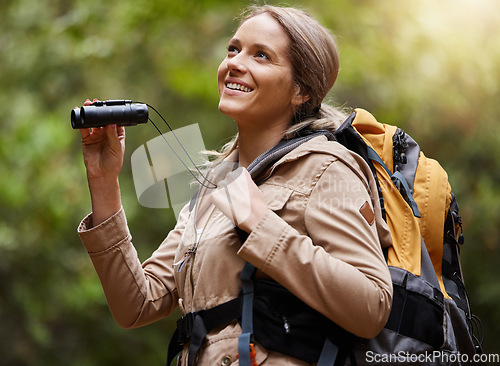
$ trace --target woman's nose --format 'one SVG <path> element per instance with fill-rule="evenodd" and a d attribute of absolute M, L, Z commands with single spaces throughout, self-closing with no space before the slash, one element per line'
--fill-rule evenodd
<path fill-rule="evenodd" d="M 247 67 L 246 62 L 245 62 L 243 53 L 239 53 L 228 60 L 227 66 L 229 71 L 236 72 L 245 72 L 247 71 Z"/>

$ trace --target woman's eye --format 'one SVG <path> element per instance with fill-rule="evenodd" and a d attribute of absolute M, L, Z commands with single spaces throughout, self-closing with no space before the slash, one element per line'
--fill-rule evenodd
<path fill-rule="evenodd" d="M 268 61 L 269 57 L 265 52 L 258 52 L 256 56 L 257 56 L 257 58 L 267 59 Z"/>
<path fill-rule="evenodd" d="M 238 53 L 238 49 L 234 46 L 228 46 L 228 54 L 234 54 Z"/>

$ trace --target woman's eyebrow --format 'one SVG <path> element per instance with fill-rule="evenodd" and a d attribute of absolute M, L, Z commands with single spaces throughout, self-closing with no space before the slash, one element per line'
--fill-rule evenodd
<path fill-rule="evenodd" d="M 240 45 L 241 43 L 241 42 L 238 38 L 232 37 L 234 38 L 230 39 L 228 43 L 231 44 L 236 45 Z"/>

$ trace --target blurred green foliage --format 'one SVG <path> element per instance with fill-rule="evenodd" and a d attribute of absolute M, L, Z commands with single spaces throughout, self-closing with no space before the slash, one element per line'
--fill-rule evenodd
<path fill-rule="evenodd" d="M 162 365 L 176 316 L 141 329 L 123 331 L 113 322 L 97 277 L 76 232 L 77 224 L 91 210 L 78 133 L 70 128 L 69 111 L 87 98 L 140 100 L 156 106 L 175 128 L 198 122 L 208 149 L 219 148 L 236 130 L 232 122 L 217 111 L 216 68 L 226 52 L 226 43 L 236 28 L 235 16 L 250 2 L 235 0 L 128 0 L 114 1 L 86 0 L 3 0 L 0 15 L 0 230 L 0 365 Z M 466 241 L 462 249 L 462 261 L 473 309 L 482 319 L 486 332 L 486 353 L 499 353 L 500 321 L 500 282 L 496 280 L 500 255 L 500 124 L 500 3 L 495 0 L 419 0 L 403 2 L 398 0 L 289 0 L 288 4 L 305 8 L 336 33 L 341 52 L 342 70 L 329 99 L 336 104 L 369 109 L 381 121 L 401 126 L 417 140 L 427 155 L 438 159 L 447 170 L 462 211 Z M 123 201 L 139 255 L 145 260 L 175 223 L 172 211 L 142 208 L 137 202 L 130 167 L 130 153 L 157 134 L 148 125 L 128 129 L 126 162 L 121 177 Z"/>

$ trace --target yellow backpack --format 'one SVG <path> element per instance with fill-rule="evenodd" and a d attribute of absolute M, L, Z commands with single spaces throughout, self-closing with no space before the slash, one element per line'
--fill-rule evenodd
<path fill-rule="evenodd" d="M 393 281 L 394 295 L 391 314 L 383 331 L 375 338 L 366 342 L 362 351 L 364 355 L 371 355 L 376 362 L 375 355 L 388 354 L 399 355 L 398 362 L 409 362 L 417 354 L 427 354 L 440 351 L 434 355 L 466 355 L 471 359 L 476 352 L 481 353 L 481 342 L 473 335 L 478 323 L 471 313 L 460 264 L 459 251 L 463 242 L 462 227 L 457 204 L 449 183 L 447 174 L 437 161 L 426 157 L 412 138 L 399 128 L 378 122 L 370 113 L 362 109 L 356 109 L 335 133 L 337 141 L 363 157 L 368 163 L 378 183 L 381 206 L 392 236 L 392 245 L 385 253 Z"/>

